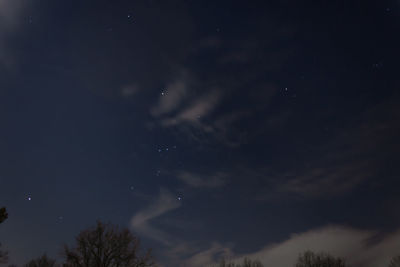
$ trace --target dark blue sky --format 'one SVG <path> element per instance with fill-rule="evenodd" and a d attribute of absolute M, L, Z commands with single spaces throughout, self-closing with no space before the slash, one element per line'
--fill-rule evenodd
<path fill-rule="evenodd" d="M 306 249 L 323 250 L 345 258 L 355 265 L 372 266 L 385 263 L 400 250 L 399 179 L 399 109 L 400 1 L 335 1 L 317 4 L 312 1 L 197 1 L 191 0 L 104 1 L 0 0 L 0 206 L 7 206 L 10 218 L 0 226 L 0 240 L 10 253 L 10 263 L 20 264 L 45 252 L 57 258 L 63 244 L 72 242 L 77 233 L 101 219 L 129 228 L 141 238 L 145 247 L 152 247 L 158 262 L 165 266 L 203 266 L 224 256 L 235 260 L 248 255 L 259 259 L 267 265 L 291 266 L 298 253 Z"/>

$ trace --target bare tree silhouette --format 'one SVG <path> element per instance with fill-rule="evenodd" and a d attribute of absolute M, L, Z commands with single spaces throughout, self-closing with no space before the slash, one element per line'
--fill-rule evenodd
<path fill-rule="evenodd" d="M 0 208 L 0 223 L 1 223 L 7 219 L 8 218 L 8 214 L 5 207 L 1 207 L 3 208 Z"/>
<path fill-rule="evenodd" d="M 45 254 L 40 257 L 41 258 L 34 259 L 30 261 L 26 264 L 25 263 L 24 267 L 55 267 L 56 265 L 56 261 L 52 259 L 48 258 L 46 254 Z"/>
<path fill-rule="evenodd" d="M 1 207 L 3 208 L 0 208 L 0 224 L 5 221 L 8 217 L 8 214 L 5 207 Z M 0 250 L 0 264 L 3 264 L 8 262 L 8 252 L 6 251 Z M 0 246 L 1 248 L 1 244 L 0 242 Z"/>
<path fill-rule="evenodd" d="M 217 267 L 263 267 L 263 264 L 259 261 L 254 261 L 248 258 L 244 258 L 243 263 L 241 264 L 236 264 L 232 262 L 227 262 L 223 259 L 218 265 Z"/>
<path fill-rule="evenodd" d="M 119 230 L 117 226 L 97 222 L 97 225 L 93 228 L 82 231 L 76 238 L 76 247 L 72 249 L 67 246 L 64 247 L 64 254 L 66 263 L 63 266 L 70 267 L 140 267 L 155 266 L 151 256 L 150 251 L 148 251 L 142 255 L 139 255 L 140 242 L 138 238 L 133 235 L 128 229 Z"/>
<path fill-rule="evenodd" d="M 345 267 L 345 263 L 344 259 L 340 258 L 336 258 L 328 254 L 324 253 L 315 253 L 311 251 L 307 251 L 300 255 L 296 264 L 296 267 Z"/>

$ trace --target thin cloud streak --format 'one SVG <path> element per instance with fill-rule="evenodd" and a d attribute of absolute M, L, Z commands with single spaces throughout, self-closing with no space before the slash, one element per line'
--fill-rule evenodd
<path fill-rule="evenodd" d="M 193 102 L 187 107 L 180 112 L 175 116 L 167 118 L 162 121 L 162 126 L 171 126 L 178 125 L 184 123 L 188 123 L 202 128 L 206 131 L 210 131 L 209 127 L 207 127 L 200 122 L 201 118 L 208 116 L 215 108 L 218 103 L 220 98 L 220 94 L 216 91 L 207 94 L 200 98 L 200 99 Z"/>
<path fill-rule="evenodd" d="M 212 175 L 208 176 L 204 176 L 186 171 L 180 171 L 177 176 L 177 178 L 187 185 L 191 187 L 198 188 L 213 188 L 220 187 L 226 185 L 227 181 L 227 174 L 222 172 L 218 172 Z"/>
<path fill-rule="evenodd" d="M 21 23 L 21 16 L 24 10 L 28 7 L 23 1 L 19 0 L 0 0 L 0 66 L 7 68 L 13 67 L 15 64 L 15 60 L 12 55 L 12 52 L 10 48 L 9 39 L 10 35 L 18 31 Z"/>
<path fill-rule="evenodd" d="M 161 116 L 173 111 L 178 108 L 181 103 L 187 94 L 187 82 L 183 79 L 178 79 L 167 87 L 161 94 L 159 98 L 159 103 L 152 108 L 150 112 L 155 117 Z"/>
<path fill-rule="evenodd" d="M 160 229 L 156 227 L 151 225 L 151 221 L 156 218 L 158 218 L 171 211 L 180 208 L 181 204 L 170 192 L 165 189 L 161 189 L 158 197 L 156 201 L 151 204 L 145 209 L 138 212 L 132 217 L 131 222 L 131 227 L 137 232 L 162 243 L 165 245 L 170 245 L 172 238 L 169 234 Z"/>

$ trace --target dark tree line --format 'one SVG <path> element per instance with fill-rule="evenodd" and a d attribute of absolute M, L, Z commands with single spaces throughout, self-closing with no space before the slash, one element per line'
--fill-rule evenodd
<path fill-rule="evenodd" d="M 347 266 L 344 259 L 339 257 L 334 257 L 328 254 L 323 252 L 317 253 L 311 251 L 307 251 L 301 254 L 300 254 L 294 267 L 345 267 Z M 254 261 L 247 258 L 246 257 L 242 263 L 227 262 L 223 259 L 217 267 L 265 267 L 262 263 L 258 261 Z M 400 255 L 392 259 L 388 267 L 400 267 Z"/>
<path fill-rule="evenodd" d="M 340 258 L 336 258 L 326 253 L 320 252 L 322 253 L 315 253 L 310 251 L 306 251 L 306 252 L 299 256 L 297 263 L 296 262 L 296 267 L 345 267 L 346 265 L 344 259 Z"/>
<path fill-rule="evenodd" d="M 155 265 L 149 249 L 142 253 L 140 247 L 140 240 L 127 229 L 120 229 L 116 226 L 109 224 L 105 224 L 101 222 L 97 222 L 95 226 L 81 232 L 76 238 L 76 242 L 74 247 L 64 246 L 62 253 L 64 260 L 63 264 L 57 264 L 55 260 L 48 258 L 46 254 L 25 264 L 24 267 L 54 267 L 58 266 L 69 267 L 150 267 Z M 7 263 L 8 259 L 8 253 L 0 250 L 0 263 Z M 8 215 L 5 208 L 0 208 L 0 223 L 7 219 Z M 15 265 L 10 265 L 10 267 Z"/>
<path fill-rule="evenodd" d="M 1 207 L 3 208 L 0 208 L 0 223 L 1 223 L 7 219 L 8 218 L 8 214 L 5 207 Z"/>
<path fill-rule="evenodd" d="M 0 244 L 0 264 L 3 264 L 8 262 L 8 252 L 6 251 L 1 250 L 1 242 Z M 1 207 L 3 208 L 0 208 L 0 224 L 4 222 L 8 217 L 8 214 L 5 207 Z"/>
<path fill-rule="evenodd" d="M 48 258 L 46 254 L 45 254 L 40 257 L 41 258 L 35 259 L 34 259 L 30 261 L 26 264 L 25 263 L 24 267 L 55 267 L 56 265 L 56 261 L 52 259 Z"/>
<path fill-rule="evenodd" d="M 79 233 L 74 247 L 69 247 L 65 245 L 62 251 L 62 255 L 64 260 L 63 264 L 57 264 L 55 260 L 48 258 L 46 254 L 25 264 L 24 267 L 104 267 L 147 267 L 156 266 L 149 250 L 141 252 L 140 245 L 140 240 L 127 229 L 120 229 L 116 226 L 109 224 L 105 224 L 98 221 L 96 225 Z M 299 255 L 298 259 L 294 267 L 346 267 L 346 263 L 344 259 L 338 257 L 334 257 L 326 253 L 315 253 L 311 251 L 307 251 Z M 260 261 L 245 258 L 242 263 L 227 262 L 223 259 L 217 267 L 265 267 Z M 0 250 L 0 264 L 4 264 L 8 262 L 8 252 Z M 7 211 L 4 207 L 0 209 L 0 224 L 4 222 L 8 217 Z M 400 255 L 392 259 L 388 267 L 400 267 Z M 9 267 L 17 267 L 14 265 L 9 265 Z"/>
<path fill-rule="evenodd" d="M 336 258 L 328 254 L 324 253 L 315 253 L 311 251 L 307 251 L 299 255 L 297 262 L 294 267 L 345 267 L 345 261 L 341 258 Z M 242 263 L 236 264 L 232 262 L 228 263 L 224 259 L 217 267 L 265 267 L 260 261 L 255 261 L 245 258 Z"/>
<path fill-rule="evenodd" d="M 219 267 L 263 267 L 263 265 L 262 263 L 258 261 L 254 261 L 250 259 L 246 258 L 243 261 L 243 263 L 239 264 L 231 262 L 227 262 L 223 259 L 218 266 Z"/>

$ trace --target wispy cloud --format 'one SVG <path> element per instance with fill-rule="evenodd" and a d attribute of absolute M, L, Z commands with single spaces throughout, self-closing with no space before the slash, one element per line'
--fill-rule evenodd
<path fill-rule="evenodd" d="M 177 109 L 187 95 L 188 88 L 187 80 L 183 77 L 174 81 L 174 82 L 167 86 L 165 90 L 161 94 L 159 98 L 158 104 L 155 105 L 151 110 L 151 114 L 156 117 L 164 115 Z"/>
<path fill-rule="evenodd" d="M 316 147 L 312 147 L 304 154 L 304 158 L 296 159 L 295 165 L 287 164 L 288 171 L 272 173 L 269 179 L 277 193 L 292 193 L 307 197 L 329 197 L 350 192 L 361 184 L 376 183 L 378 174 L 386 164 L 385 158 L 391 158 L 399 148 L 397 138 L 399 131 L 397 122 L 400 115 L 396 108 L 397 104 L 392 101 L 386 101 L 377 105 L 375 109 L 368 110 L 358 118 L 358 123 L 336 131 L 336 133 L 331 135 L 327 134 L 326 142 Z M 291 155 L 288 155 L 288 162 L 292 161 Z M 269 183 L 268 190 L 272 187 Z"/>
<path fill-rule="evenodd" d="M 12 67 L 15 63 L 10 51 L 10 44 L 8 43 L 10 35 L 19 29 L 21 22 L 21 16 L 25 8 L 27 7 L 25 1 L 19 0 L 0 0 L 0 64 L 6 67 Z"/>
<path fill-rule="evenodd" d="M 150 111 L 160 127 L 176 129 L 190 138 L 197 141 L 205 141 L 216 140 L 228 146 L 237 146 L 245 141 L 245 136 L 234 129 L 233 125 L 239 121 L 247 118 L 252 115 L 253 110 L 249 111 L 234 110 L 228 113 L 218 113 L 219 106 L 223 104 L 224 90 L 220 88 L 207 88 L 204 92 L 195 94 L 184 81 L 180 80 L 170 86 L 160 98 L 159 103 L 153 107 Z"/>
<path fill-rule="evenodd" d="M 139 92 L 140 90 L 139 86 L 136 84 L 128 84 L 130 85 L 123 86 L 121 89 L 120 93 L 122 97 L 127 97 L 125 98 L 131 97 Z"/>
<path fill-rule="evenodd" d="M 256 40 L 242 41 L 226 44 L 217 37 L 211 36 L 195 45 L 187 57 L 195 59 L 204 56 L 209 57 L 210 51 L 221 50 L 215 61 L 208 66 L 209 70 L 205 74 L 194 67 L 185 67 L 183 71 L 179 72 L 166 88 L 164 93 L 149 110 L 155 121 L 154 125 L 166 128 L 170 128 L 185 135 L 194 140 L 204 142 L 217 142 L 222 145 L 235 147 L 248 142 L 250 138 L 258 138 L 253 136 L 268 127 L 265 122 L 273 112 L 262 118 L 258 117 L 260 113 L 266 110 L 277 91 L 276 85 L 266 79 L 265 72 L 277 71 L 286 61 L 286 49 L 277 56 L 275 45 L 270 42 L 261 44 Z M 253 120 L 257 128 L 247 129 L 235 127 L 245 120 Z M 272 35 L 292 35 L 286 31 L 274 29 L 269 29 Z M 234 75 L 229 71 L 225 71 L 226 67 L 230 69 L 233 65 L 237 66 L 240 71 Z M 259 62 L 275 62 L 266 69 L 260 69 Z M 233 107 L 231 102 L 235 97 L 244 101 L 237 101 Z M 270 50 L 264 48 L 271 46 Z M 263 83 L 260 87 L 260 79 Z"/>
<path fill-rule="evenodd" d="M 187 123 L 193 125 L 193 126 L 202 128 L 206 131 L 210 131 L 209 127 L 207 127 L 201 123 L 201 118 L 209 115 L 215 108 L 219 101 L 220 97 L 220 93 L 218 91 L 214 91 L 202 96 L 198 99 L 194 99 L 188 106 L 181 110 L 174 116 L 166 118 L 162 120 L 162 125 L 167 126 L 171 126 L 178 125 L 183 123 Z"/>
<path fill-rule="evenodd" d="M 2 29 L 9 29 L 15 26 L 18 22 L 17 15 L 22 7 L 23 2 L 19 0 L 0 0 L 0 17 L 2 24 Z"/>
<path fill-rule="evenodd" d="M 208 265 L 208 264 L 216 262 L 219 259 L 232 257 L 233 253 L 230 247 L 225 246 L 217 242 L 213 242 L 209 248 L 203 251 L 197 253 L 185 260 L 180 266 L 203 267 Z"/>
<path fill-rule="evenodd" d="M 201 188 L 205 187 L 212 188 L 219 187 L 225 185 L 227 182 L 227 174 L 223 172 L 218 172 L 209 176 L 199 175 L 199 174 L 186 171 L 180 171 L 177 175 L 178 179 L 185 183 L 187 185 L 191 187 L 197 188 Z"/>
<path fill-rule="evenodd" d="M 167 213 L 180 207 L 181 203 L 166 189 L 161 189 L 158 197 L 153 203 L 143 210 L 139 211 L 132 217 L 131 221 L 131 225 L 134 230 L 146 236 L 162 243 L 169 246 L 174 238 L 164 231 L 156 227 L 151 224 L 152 220 L 160 217 Z"/>
<path fill-rule="evenodd" d="M 150 110 L 150 114 L 157 119 L 160 125 L 164 127 L 179 126 L 183 124 L 189 125 L 206 130 L 207 128 L 201 121 L 202 118 L 208 116 L 216 107 L 220 100 L 221 94 L 218 89 L 203 88 L 202 93 L 195 92 L 194 84 L 196 84 L 194 77 L 187 71 L 181 71 L 177 78 L 164 88 L 166 89 L 161 91 L 158 101 Z"/>
<path fill-rule="evenodd" d="M 210 88 L 206 86 L 200 93 L 194 88 L 195 80 L 186 70 L 184 74 L 178 75 L 178 78 L 168 85 L 165 90 L 161 92 L 157 103 L 150 109 L 150 113 L 156 120 L 156 124 L 164 128 L 173 128 L 177 129 L 185 134 L 190 138 L 197 139 L 199 135 L 207 134 L 213 136 L 219 135 L 218 134 L 214 125 L 213 113 L 221 102 L 223 93 L 219 88 Z"/>
<path fill-rule="evenodd" d="M 310 197 L 330 196 L 344 193 L 349 191 L 373 175 L 367 163 L 351 161 L 350 162 L 346 162 L 335 165 L 329 165 L 325 167 L 316 167 L 305 170 L 304 173 L 290 174 L 286 175 L 285 181 L 278 183 L 276 188 L 278 192 L 287 192 L 299 194 Z"/>

